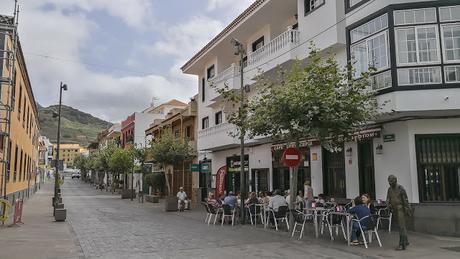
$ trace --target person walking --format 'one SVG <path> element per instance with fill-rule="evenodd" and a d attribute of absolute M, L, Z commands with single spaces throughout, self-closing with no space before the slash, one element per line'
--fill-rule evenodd
<path fill-rule="evenodd" d="M 409 244 L 407 236 L 406 221 L 406 217 L 412 215 L 412 211 L 409 203 L 407 194 L 403 186 L 398 184 L 396 176 L 392 175 L 388 177 L 389 186 L 387 194 L 387 205 L 392 212 L 396 217 L 399 227 L 399 235 L 400 239 L 399 241 L 399 245 L 395 250 L 405 250 Z"/>

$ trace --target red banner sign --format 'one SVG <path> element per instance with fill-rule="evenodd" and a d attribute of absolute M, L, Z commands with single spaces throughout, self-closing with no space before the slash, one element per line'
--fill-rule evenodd
<path fill-rule="evenodd" d="M 227 172 L 227 168 L 228 167 L 224 166 L 217 171 L 216 180 L 216 193 L 217 197 L 218 197 L 223 194 L 224 194 L 225 190 L 225 176 Z"/>
<path fill-rule="evenodd" d="M 22 199 L 21 199 L 16 199 L 15 203 L 15 207 L 13 221 L 13 225 L 17 224 L 18 223 L 23 223 L 22 220 L 23 201 Z"/>

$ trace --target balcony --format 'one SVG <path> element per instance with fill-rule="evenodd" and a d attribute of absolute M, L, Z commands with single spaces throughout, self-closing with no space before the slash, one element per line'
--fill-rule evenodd
<path fill-rule="evenodd" d="M 250 69 L 256 66 L 260 65 L 269 60 L 274 59 L 276 60 L 277 58 L 282 56 L 300 44 L 300 31 L 290 28 L 288 30 L 282 33 L 267 44 L 253 52 L 248 56 L 248 64 L 247 68 Z M 285 61 L 280 61 L 276 63 L 280 64 Z"/>
<path fill-rule="evenodd" d="M 197 146 L 198 150 L 211 150 L 221 148 L 229 147 L 234 145 L 237 146 L 240 140 L 229 135 L 229 133 L 236 132 L 237 130 L 235 125 L 228 123 L 224 123 L 205 129 L 198 131 L 198 141 Z"/>

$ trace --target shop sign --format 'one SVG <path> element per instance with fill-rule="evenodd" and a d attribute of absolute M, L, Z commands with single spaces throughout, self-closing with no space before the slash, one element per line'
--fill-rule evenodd
<path fill-rule="evenodd" d="M 284 150 L 287 148 L 296 147 L 296 144 L 293 142 L 289 143 L 285 143 L 275 144 L 271 147 L 273 151 Z M 313 145 L 313 141 L 309 140 L 302 140 L 304 141 L 299 141 L 299 148 L 309 147 L 309 146 Z"/>
<path fill-rule="evenodd" d="M 241 171 L 241 167 L 240 156 L 234 156 L 232 157 L 228 157 L 227 160 L 227 171 L 233 173 L 238 173 Z M 249 156 L 247 155 L 245 155 L 244 160 L 244 170 L 247 172 L 249 172 Z"/>
<path fill-rule="evenodd" d="M 201 167 L 200 164 L 191 164 L 191 172 L 199 172 L 201 171 Z"/>
<path fill-rule="evenodd" d="M 383 141 L 386 142 L 394 142 L 395 140 L 395 134 L 387 134 L 383 136 Z"/>
<path fill-rule="evenodd" d="M 375 138 L 380 138 L 381 134 L 380 136 L 381 129 L 379 128 L 375 128 L 377 129 L 370 129 L 361 131 L 354 134 L 353 138 L 355 141 L 359 141 L 364 140 Z"/>

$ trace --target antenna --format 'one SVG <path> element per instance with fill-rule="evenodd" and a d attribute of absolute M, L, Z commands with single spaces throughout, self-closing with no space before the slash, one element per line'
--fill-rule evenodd
<path fill-rule="evenodd" d="M 157 101 L 160 99 L 155 96 L 153 96 L 151 100 L 150 106 L 153 107 L 155 107 L 156 100 Z"/>

